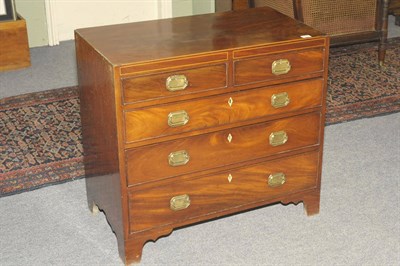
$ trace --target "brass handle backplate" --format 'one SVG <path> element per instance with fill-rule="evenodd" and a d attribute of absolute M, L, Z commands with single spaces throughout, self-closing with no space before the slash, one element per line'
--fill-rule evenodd
<path fill-rule="evenodd" d="M 168 118 L 168 125 L 171 127 L 176 127 L 186 125 L 189 121 L 189 117 L 188 113 L 184 110 L 181 110 L 177 111 L 169 113 Z"/>
<path fill-rule="evenodd" d="M 189 195 L 186 194 L 177 196 L 171 198 L 170 203 L 170 209 L 174 211 L 177 211 L 185 209 L 189 207 L 191 202 L 190 199 Z"/>
<path fill-rule="evenodd" d="M 181 150 L 179 151 L 171 152 L 168 157 L 168 162 L 170 166 L 179 166 L 184 165 L 188 163 L 190 159 L 190 157 L 187 151 L 185 150 Z"/>
<path fill-rule="evenodd" d="M 279 108 L 287 106 L 290 102 L 290 99 L 287 92 L 280 92 L 282 93 L 273 94 L 271 97 L 271 105 L 275 108 Z"/>
<path fill-rule="evenodd" d="M 286 132 L 284 131 L 278 131 L 276 132 L 272 132 L 269 137 L 269 144 L 273 146 L 277 146 L 285 144 L 288 140 L 288 136 Z"/>
<path fill-rule="evenodd" d="M 166 89 L 169 91 L 178 91 L 186 89 L 188 85 L 188 80 L 186 76 L 184 75 L 171 75 L 173 76 L 169 76 L 166 80 Z"/>
<path fill-rule="evenodd" d="M 268 186 L 273 187 L 278 187 L 283 185 L 286 181 L 286 177 L 284 173 L 280 172 L 278 173 L 273 173 L 269 175 L 268 180 Z"/>
<path fill-rule="evenodd" d="M 278 59 L 280 60 L 275 60 L 272 64 L 271 70 L 272 68 L 272 72 L 274 75 L 278 75 L 287 74 L 291 69 L 291 65 L 289 60 L 287 59 Z"/>

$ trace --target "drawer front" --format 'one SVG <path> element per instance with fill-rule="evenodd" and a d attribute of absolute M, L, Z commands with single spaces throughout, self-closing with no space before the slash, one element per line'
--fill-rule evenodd
<path fill-rule="evenodd" d="M 264 157 L 270 155 L 309 146 L 319 144 L 320 112 L 303 115 L 249 126 L 245 126 L 197 136 L 180 139 L 133 149 L 126 151 L 128 185 L 133 185 L 172 177 L 240 162 Z"/>
<path fill-rule="evenodd" d="M 148 139 L 178 134 L 182 133 L 226 124 L 232 122 L 239 122 L 260 117 L 320 106 L 322 98 L 322 80 L 318 79 L 313 81 L 291 83 L 287 85 L 274 86 L 242 92 L 228 94 L 179 103 L 165 105 L 149 108 L 134 110 L 125 112 L 125 134 L 127 143 Z"/>
<path fill-rule="evenodd" d="M 155 185 L 148 189 L 138 190 L 129 193 L 129 207 L 130 229 L 131 233 L 152 228 L 184 221 L 190 219 L 252 203 L 267 201 L 273 202 L 273 200 L 291 193 L 317 187 L 318 152 L 314 152 L 291 157 L 262 163 L 219 173 L 208 176 L 190 180 L 183 180 L 175 179 L 167 184 Z"/>
<path fill-rule="evenodd" d="M 242 85 L 277 79 L 304 75 L 309 73 L 322 72 L 323 70 L 323 63 L 324 53 L 322 48 L 313 49 L 295 52 L 290 52 L 256 57 L 240 60 L 234 62 L 234 85 Z"/>
<path fill-rule="evenodd" d="M 227 67 L 225 63 L 216 65 L 196 68 L 192 69 L 178 70 L 172 72 L 129 78 L 122 79 L 123 101 L 126 104 L 131 104 L 144 101 L 157 100 L 191 94 L 209 90 L 227 88 Z"/>

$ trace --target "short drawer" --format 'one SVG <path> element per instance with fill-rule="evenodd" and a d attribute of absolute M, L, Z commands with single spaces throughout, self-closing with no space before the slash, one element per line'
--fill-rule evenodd
<path fill-rule="evenodd" d="M 324 59 L 324 48 L 314 48 L 316 49 L 311 49 L 289 52 L 254 57 L 238 60 L 234 62 L 234 85 L 243 85 L 260 82 L 277 79 L 299 76 L 310 73 L 322 72 L 324 65 L 323 61 Z"/>
<path fill-rule="evenodd" d="M 251 119 L 303 109 L 321 106 L 323 81 L 317 78 L 316 80 L 297 82 L 284 85 L 274 86 L 234 93 L 171 104 L 162 105 L 155 107 L 126 111 L 124 114 L 126 143 L 178 134 L 185 132 L 223 125 L 228 123 L 239 122 Z"/>
<path fill-rule="evenodd" d="M 225 63 L 215 65 L 207 66 L 190 69 L 176 70 L 171 72 L 127 78 L 122 78 L 121 83 L 123 94 L 123 102 L 126 104 L 131 104 L 144 101 L 157 100 L 202 92 L 203 91 L 226 88 L 227 86 L 227 67 Z"/>
<path fill-rule="evenodd" d="M 318 159 L 318 152 L 313 152 L 292 157 L 275 160 L 222 172 L 190 180 L 175 179 L 166 184 L 161 185 L 155 184 L 152 188 L 140 190 L 139 186 L 134 192 L 129 193 L 129 216 L 131 233 L 180 222 L 230 209 L 252 203 L 260 202 L 260 206 L 265 201 L 271 202 L 291 193 L 317 187 Z"/>
<path fill-rule="evenodd" d="M 297 149 L 308 146 L 319 144 L 320 112 L 309 114 L 263 123 L 235 128 L 161 143 L 132 149 L 126 151 L 127 171 L 127 182 L 129 186 L 191 173 L 199 171 L 264 157 L 270 155 Z"/>

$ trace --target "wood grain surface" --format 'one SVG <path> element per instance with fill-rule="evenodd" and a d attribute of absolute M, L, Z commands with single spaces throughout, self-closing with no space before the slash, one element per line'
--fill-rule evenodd
<path fill-rule="evenodd" d="M 161 186 L 156 183 L 151 189 L 137 190 L 129 194 L 130 228 L 131 232 L 139 231 L 187 220 L 210 213 L 221 211 L 254 202 L 259 202 L 274 199 L 279 202 L 279 198 L 293 192 L 297 192 L 316 187 L 318 153 L 315 152 L 277 160 L 269 161 L 259 164 L 210 175 L 205 177 L 197 178 L 187 181 L 177 179 Z M 170 208 L 171 197 L 186 194 L 190 197 L 190 206 L 186 209 L 175 211 Z M 271 187 L 267 185 L 269 175 L 281 172 L 286 175 L 286 181 L 281 187 Z M 228 179 L 230 174 L 232 178 L 230 183 Z"/>
<path fill-rule="evenodd" d="M 284 77 L 300 76 L 308 73 L 321 72 L 323 71 L 323 59 L 324 53 L 323 49 L 314 49 L 310 50 L 298 51 L 292 52 L 280 53 L 237 61 L 234 62 L 234 81 L 235 85 L 240 85 L 258 82 L 273 79 L 280 79 Z M 273 74 L 271 69 L 273 62 L 281 59 L 285 59 L 289 60 L 291 67 L 290 71 L 286 74 L 278 75 Z"/>
<path fill-rule="evenodd" d="M 4 21 L 0 22 L 0 71 L 5 70 L 10 70 L 22 68 L 30 66 L 30 53 L 28 41 L 27 28 L 25 20 L 19 17 L 19 19 L 14 21 Z"/>
<path fill-rule="evenodd" d="M 165 136 L 181 134 L 185 132 L 196 130 L 249 120 L 262 117 L 268 118 L 271 115 L 283 113 L 320 106 L 322 99 L 322 88 L 323 84 L 321 79 L 273 86 L 241 92 L 226 94 L 214 97 L 210 97 L 183 102 L 163 105 L 147 108 L 128 111 L 124 113 L 126 143 L 134 142 L 146 139 L 156 138 Z M 169 126 L 167 122 L 169 113 L 182 110 L 186 111 L 189 117 L 189 122 L 184 125 L 176 127 Z M 287 106 L 276 108 L 272 106 L 271 101 L 272 95 L 287 92 L 290 102 Z M 228 104 L 231 98 L 231 105 Z"/>
<path fill-rule="evenodd" d="M 206 53 L 218 50 L 235 49 L 249 46 L 271 44 L 278 42 L 293 41 L 298 41 L 301 35 L 309 34 L 314 37 L 325 35 L 300 22 L 291 19 L 274 10 L 267 7 L 252 9 L 244 10 L 237 12 L 226 12 L 186 17 L 105 26 L 76 30 L 77 34 L 83 37 L 103 55 L 105 59 L 115 65 L 133 64 L 153 60 L 157 60 L 194 54 Z"/>
<path fill-rule="evenodd" d="M 270 122 L 230 129 L 202 135 L 146 146 L 139 148 L 131 149 L 126 152 L 128 185 L 134 185 L 200 171 L 206 169 L 237 163 L 242 161 L 255 159 L 265 157 L 272 154 L 280 153 L 305 147 L 319 144 L 320 113 L 312 113 L 306 115 L 291 117 Z M 168 157 L 171 152 L 181 151 L 186 150 L 190 156 L 190 160 L 187 164 L 173 167 L 168 164 Z M 283 130 L 288 134 L 288 140 L 285 144 L 273 147 L 269 143 L 269 137 L 272 132 L 282 131 Z M 233 141 L 229 142 L 228 136 L 230 133 Z"/>
<path fill-rule="evenodd" d="M 158 100 L 164 98 L 177 98 L 187 94 L 192 94 L 204 91 L 227 88 L 227 68 L 226 63 L 210 66 L 205 66 L 188 69 L 180 69 L 169 72 L 152 75 L 141 76 L 132 78 L 127 78 L 122 80 L 123 96 L 125 104 L 134 103 L 144 101 Z M 167 90 L 166 85 L 166 80 L 173 75 L 185 75 L 188 81 L 188 85 L 184 90 L 172 91 Z"/>

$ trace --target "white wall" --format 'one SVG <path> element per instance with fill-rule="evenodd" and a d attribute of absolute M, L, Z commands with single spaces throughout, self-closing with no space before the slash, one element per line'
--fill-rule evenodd
<path fill-rule="evenodd" d="M 33 47 L 42 46 L 48 45 L 48 36 L 47 25 L 45 4 L 45 0 L 15 0 L 16 8 L 17 12 L 26 20 L 28 37 L 29 43 L 29 47 Z"/>
<path fill-rule="evenodd" d="M 198 0 L 172 0 L 172 16 L 175 17 L 188 16 L 193 14 L 193 1 L 200 1 Z"/>
<path fill-rule="evenodd" d="M 221 1 L 219 0 L 193 0 L 193 13 L 194 15 L 201 14 L 214 13 L 215 11 L 215 1 Z"/>
<path fill-rule="evenodd" d="M 200 14 L 213 13 L 215 12 L 215 1 L 220 1 L 218 0 L 172 0 L 172 13 L 173 17 L 187 16 Z"/>
<path fill-rule="evenodd" d="M 70 40 L 74 39 L 74 30 L 80 28 L 149 20 L 214 12 L 214 0 L 16 0 L 23 14 L 27 19 L 29 40 L 32 42 L 30 46 L 57 45 L 61 41 Z"/>
<path fill-rule="evenodd" d="M 164 10 L 162 2 L 169 2 L 164 0 L 118 0 L 114 1 L 108 0 L 54 0 L 52 4 L 53 6 L 54 27 L 59 41 L 74 39 L 74 30 L 80 28 L 122 23 L 157 19 L 162 15 L 162 11 Z"/>

